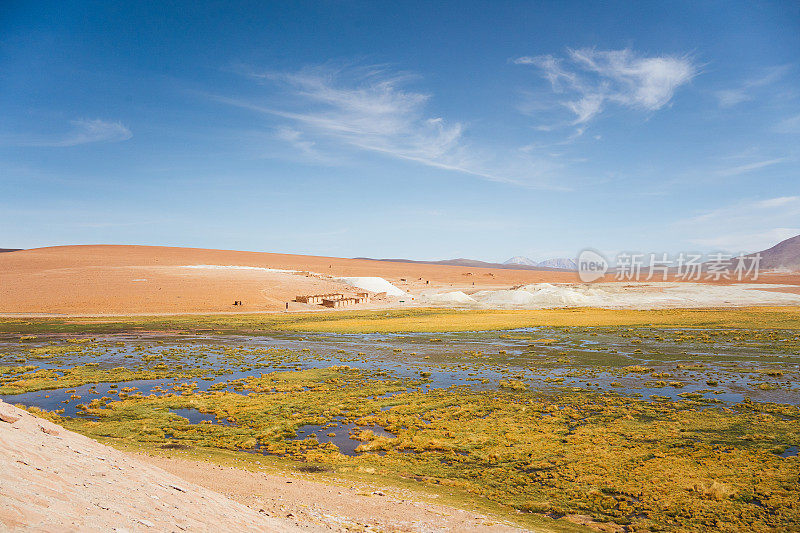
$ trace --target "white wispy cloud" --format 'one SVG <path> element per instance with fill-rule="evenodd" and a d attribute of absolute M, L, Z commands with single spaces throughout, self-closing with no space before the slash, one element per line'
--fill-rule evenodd
<path fill-rule="evenodd" d="M 554 168 L 552 163 L 516 149 L 502 153 L 484 148 L 465 139 L 466 126 L 426 112 L 432 96 L 406 88 L 416 77 L 408 73 L 394 72 L 384 66 L 346 67 L 315 66 L 292 72 L 272 72 L 249 74 L 273 90 L 277 88 L 285 103 L 279 106 L 274 103 L 279 98 L 272 94 L 268 106 L 258 101 L 216 96 L 215 100 L 283 119 L 291 125 L 278 128 L 278 137 L 303 152 L 322 152 L 324 146 L 371 152 L 398 159 L 412 161 L 428 166 L 467 174 L 493 181 L 543 188 L 564 188 L 563 185 L 549 185 L 547 175 Z"/>
<path fill-rule="evenodd" d="M 800 114 L 799 114 L 782 119 L 776 126 L 775 130 L 780 133 L 800 133 Z"/>
<path fill-rule="evenodd" d="M 44 135 L 34 135 L 15 134 L 3 136 L 0 143 L 17 146 L 46 147 L 68 147 L 92 143 L 105 142 L 116 142 L 130 139 L 133 135 L 131 131 L 120 122 L 111 122 L 98 119 L 70 121 L 72 129 L 64 134 Z"/>
<path fill-rule="evenodd" d="M 747 173 L 764 168 L 785 162 L 789 160 L 788 158 L 773 158 L 775 159 L 764 160 L 722 169 L 716 172 L 720 176 L 727 177 L 739 175 Z"/>
<path fill-rule="evenodd" d="M 735 87 L 717 91 L 715 95 L 721 108 L 731 107 L 754 99 L 754 92 L 759 88 L 768 86 L 777 82 L 790 70 L 790 66 L 787 65 L 768 67 L 763 74 L 746 80 Z"/>
<path fill-rule="evenodd" d="M 325 156 L 319 152 L 316 146 L 317 142 L 307 139 L 304 135 L 302 131 L 291 127 L 283 127 L 277 129 L 273 138 L 288 144 L 296 150 L 303 157 L 316 162 L 325 163 L 332 163 L 333 159 Z"/>
<path fill-rule="evenodd" d="M 735 89 L 729 89 L 717 91 L 715 94 L 721 107 L 731 107 L 751 99 L 751 97 L 746 90 L 740 88 Z"/>
<path fill-rule="evenodd" d="M 568 49 L 566 57 L 556 57 L 552 55 L 524 56 L 513 60 L 515 64 L 536 66 L 550 83 L 553 91 L 565 98 L 561 104 L 574 114 L 573 126 L 587 123 L 604 111 L 610 103 L 638 110 L 655 111 L 669 104 L 677 89 L 688 82 L 699 72 L 699 68 L 689 56 L 662 55 L 658 56 L 643 56 L 629 49 L 603 51 L 592 48 Z"/>
<path fill-rule="evenodd" d="M 783 207 L 790 207 L 800 205 L 800 197 L 796 196 L 783 196 L 755 202 L 753 206 L 758 209 L 765 209 Z"/>
<path fill-rule="evenodd" d="M 760 251 L 788 238 L 800 234 L 800 196 L 783 196 L 759 200 L 750 200 L 708 211 L 678 222 L 674 224 L 675 229 L 689 234 L 688 242 L 714 250 L 724 250 L 734 253 Z"/>

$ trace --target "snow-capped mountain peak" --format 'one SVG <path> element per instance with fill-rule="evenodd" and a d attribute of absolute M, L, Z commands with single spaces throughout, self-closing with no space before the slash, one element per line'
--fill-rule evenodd
<path fill-rule="evenodd" d="M 537 266 L 544 267 L 564 269 L 571 270 L 577 270 L 576 262 L 572 259 L 566 258 L 552 258 L 538 263 Z"/>
<path fill-rule="evenodd" d="M 503 264 L 512 265 L 538 266 L 536 262 L 526 257 L 522 256 L 515 256 L 503 262 Z"/>
<path fill-rule="evenodd" d="M 576 262 L 572 259 L 566 258 L 553 258 L 539 262 L 534 261 L 527 257 L 521 256 L 515 256 L 502 263 L 506 265 L 516 265 L 536 267 L 541 267 L 562 269 L 569 270 L 576 270 L 577 268 Z"/>

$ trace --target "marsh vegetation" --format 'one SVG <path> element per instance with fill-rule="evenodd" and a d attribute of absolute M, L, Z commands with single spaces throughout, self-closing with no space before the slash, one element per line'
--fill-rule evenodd
<path fill-rule="evenodd" d="M 0 345 L 0 398 L 22 405 L 73 430 L 111 444 L 169 453 L 191 450 L 212 459 L 235 454 L 243 464 L 272 464 L 322 475 L 351 476 L 415 484 L 422 489 L 445 491 L 467 501 L 487 501 L 519 516 L 584 516 L 586 521 L 621 530 L 790 529 L 800 523 L 800 491 L 797 449 L 800 441 L 800 330 L 762 327 L 544 326 L 502 331 L 415 333 L 281 333 L 237 335 L 210 332 L 187 335 L 159 333 L 81 335 L 45 332 L 3 335 Z"/>

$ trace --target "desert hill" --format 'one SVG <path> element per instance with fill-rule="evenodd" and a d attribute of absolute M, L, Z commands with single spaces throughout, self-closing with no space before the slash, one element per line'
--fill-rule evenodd
<path fill-rule="evenodd" d="M 330 279 L 336 277 L 369 276 L 382 277 L 404 290 L 414 292 L 422 288 L 447 287 L 458 284 L 479 287 L 503 286 L 545 282 L 575 282 L 576 274 L 561 271 L 527 270 L 338 258 L 255 252 L 168 247 L 116 245 L 78 245 L 32 249 L 0 254 L 0 313 L 89 314 L 148 314 L 193 312 L 280 311 L 298 295 L 342 291 L 342 285 Z M 291 303 L 290 310 L 318 310 L 318 306 L 306 308 L 303 304 Z M 243 301 L 243 306 L 232 307 L 233 301 Z M 294 273 L 278 272 L 269 269 L 299 271 Z"/>
<path fill-rule="evenodd" d="M 772 247 L 760 252 L 761 257 L 760 268 L 764 270 L 781 270 L 800 271 L 800 235 L 799 235 L 780 242 Z"/>
<path fill-rule="evenodd" d="M 113 245 L 76 245 L 23 250 L 0 254 L 0 314 L 105 315 L 253 312 L 270 312 L 287 311 L 325 311 L 321 306 L 295 302 L 298 295 L 353 292 L 342 277 L 381 277 L 405 293 L 413 295 L 504 290 L 531 284 L 579 284 L 576 272 L 557 268 L 548 269 L 456 260 L 466 264 L 434 264 L 425 262 L 354 259 L 255 252 L 168 247 Z M 369 304 L 359 304 L 359 310 L 426 304 L 422 299 L 396 298 L 374 298 Z M 800 285 L 800 275 L 783 273 L 762 275 L 757 282 Z M 798 287 L 786 287 L 785 292 L 796 292 Z M 615 282 L 612 272 L 604 281 Z M 768 261 L 774 255 L 768 250 Z M 232 306 L 236 300 L 242 306 Z"/>

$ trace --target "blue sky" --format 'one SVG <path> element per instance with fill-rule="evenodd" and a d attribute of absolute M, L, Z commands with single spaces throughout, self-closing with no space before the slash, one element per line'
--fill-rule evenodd
<path fill-rule="evenodd" d="M 0 5 L 0 248 L 95 243 L 172 245 L 326 255 L 440 259 L 460 256 L 499 262 L 515 254 L 540 259 L 573 255 L 586 246 L 609 252 L 754 251 L 800 233 L 800 5 L 796 2 L 314 2 L 8 2 Z"/>

